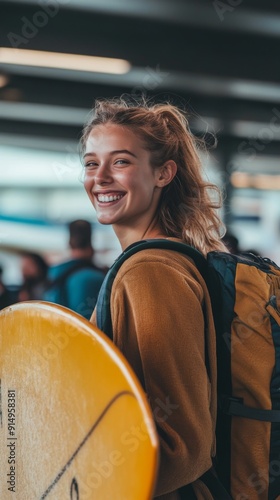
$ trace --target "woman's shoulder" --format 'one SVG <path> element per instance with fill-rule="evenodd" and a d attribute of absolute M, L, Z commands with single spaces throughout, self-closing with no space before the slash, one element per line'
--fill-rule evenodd
<path fill-rule="evenodd" d="M 200 274 L 192 260 L 187 256 L 176 251 L 163 249 L 153 249 L 142 250 L 130 257 L 123 263 L 116 276 L 113 284 L 112 293 L 122 296 L 124 289 L 130 298 L 136 294 L 138 301 L 142 294 L 157 293 L 163 289 L 167 291 L 171 288 L 178 290 L 179 296 L 183 293 L 194 294 L 201 302 L 206 291 L 206 286 Z"/>
<path fill-rule="evenodd" d="M 122 265 L 118 272 L 117 277 L 119 280 L 123 280 L 126 275 L 132 276 L 136 276 L 140 274 L 147 275 L 156 270 L 160 273 L 162 272 L 167 273 L 170 275 L 179 273 L 187 277 L 191 276 L 196 278 L 200 282 L 200 275 L 192 259 L 184 254 L 170 249 L 149 248 L 140 250 L 136 253 L 128 258 Z"/>

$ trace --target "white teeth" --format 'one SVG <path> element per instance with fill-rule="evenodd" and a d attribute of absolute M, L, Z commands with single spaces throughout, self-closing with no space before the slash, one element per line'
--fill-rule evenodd
<path fill-rule="evenodd" d="M 98 194 L 97 197 L 98 201 L 101 202 L 110 202 L 118 200 L 122 198 L 122 195 L 104 195 Z"/>

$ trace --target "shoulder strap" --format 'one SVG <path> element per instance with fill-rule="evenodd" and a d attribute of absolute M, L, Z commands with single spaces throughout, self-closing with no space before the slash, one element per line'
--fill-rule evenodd
<path fill-rule="evenodd" d="M 112 339 L 112 326 L 110 304 L 110 299 L 113 282 L 118 271 L 124 262 L 130 257 L 141 250 L 148 249 L 165 249 L 180 252 L 193 259 L 200 273 L 206 282 L 208 281 L 207 272 L 207 262 L 203 255 L 196 249 L 184 243 L 174 241 L 166 239 L 152 239 L 148 240 L 143 240 L 132 244 L 119 256 L 109 270 L 103 282 L 98 296 L 96 308 L 96 315 L 97 325 L 99 329 L 106 333 L 109 338 Z"/>

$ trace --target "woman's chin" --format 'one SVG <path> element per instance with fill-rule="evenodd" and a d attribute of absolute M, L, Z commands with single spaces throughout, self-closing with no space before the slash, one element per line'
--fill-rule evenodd
<path fill-rule="evenodd" d="M 99 223 L 105 225 L 109 225 L 113 224 L 113 220 L 112 217 L 110 217 L 100 214 L 98 215 L 97 213 L 97 219 Z"/>

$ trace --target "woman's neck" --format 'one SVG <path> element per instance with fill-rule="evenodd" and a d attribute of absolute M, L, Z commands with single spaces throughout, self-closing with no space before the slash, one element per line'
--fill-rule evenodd
<path fill-rule="evenodd" d="M 147 239 L 160 238 L 167 238 L 167 236 L 160 228 L 157 224 L 151 223 L 145 230 L 137 228 L 123 229 L 125 228 L 116 227 L 112 226 L 120 243 L 122 250 L 124 250 L 130 245 L 138 241 Z"/>

